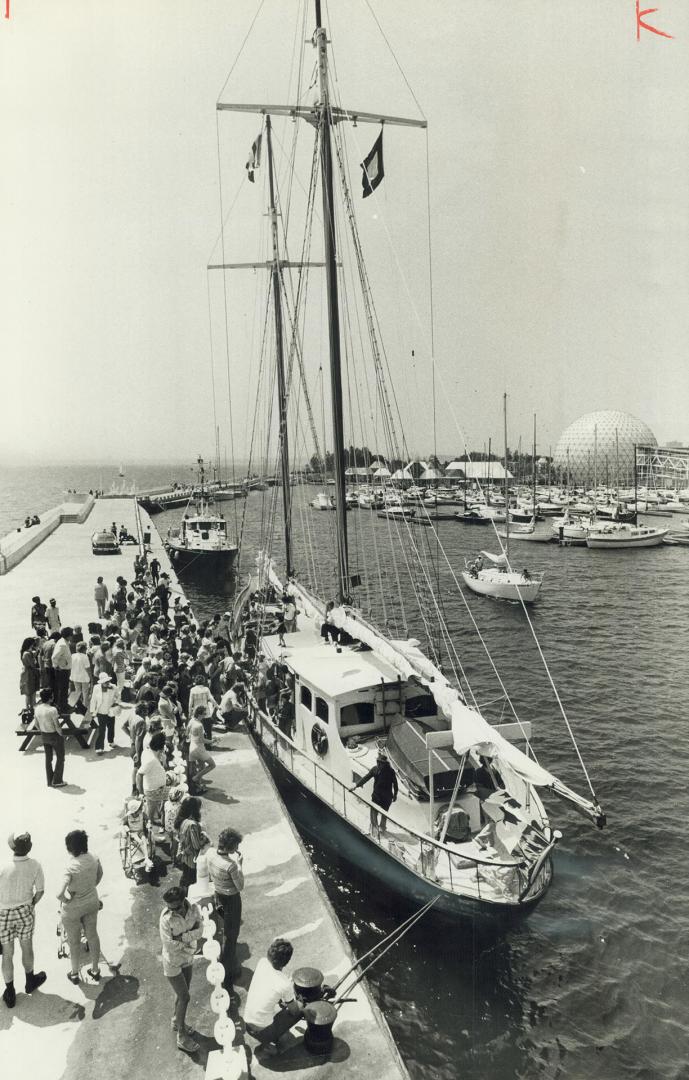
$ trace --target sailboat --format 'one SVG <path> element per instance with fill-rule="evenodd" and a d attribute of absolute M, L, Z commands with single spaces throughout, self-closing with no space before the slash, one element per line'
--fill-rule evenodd
<path fill-rule="evenodd" d="M 537 523 L 539 514 L 537 501 L 536 478 L 537 467 L 536 458 L 536 416 L 534 413 L 532 457 L 532 489 L 530 515 L 529 521 L 522 523 L 516 522 L 513 514 L 510 520 L 509 534 L 506 530 L 497 530 L 501 539 L 508 539 L 508 535 L 512 540 L 530 542 L 550 542 L 551 538 L 550 533 L 546 530 L 538 529 Z"/>
<path fill-rule="evenodd" d="M 505 468 L 504 493 L 506 512 L 504 536 L 505 542 L 499 554 L 493 554 L 483 549 L 475 560 L 466 559 L 462 577 L 467 587 L 476 594 L 502 600 L 508 600 L 526 603 L 533 603 L 538 599 L 543 579 L 542 573 L 530 573 L 527 569 L 513 570 L 510 564 L 509 551 L 511 530 L 509 518 L 509 486 L 507 464 L 507 395 L 503 395 L 503 407 L 505 455 Z"/>
<path fill-rule="evenodd" d="M 351 573 L 344 468 L 344 415 L 341 367 L 339 240 L 341 234 L 335 208 L 335 128 L 385 122 L 386 132 L 399 124 L 423 129 L 425 121 L 345 109 L 334 102 L 328 66 L 330 37 L 322 20 L 320 0 L 315 0 L 317 95 L 314 105 L 254 105 L 219 103 L 218 109 L 261 114 L 267 155 L 271 244 L 268 296 L 273 298 L 279 460 L 283 479 L 284 570 L 280 571 L 270 549 L 258 553 L 255 572 L 234 605 L 236 635 L 252 665 L 248 692 L 249 724 L 275 776 L 294 785 L 315 808 L 310 827 L 333 839 L 339 850 L 374 874 L 380 888 L 394 890 L 410 901 L 430 901 L 452 916 L 497 918 L 527 911 L 543 897 L 552 879 L 552 853 L 562 833 L 552 826 L 542 798 L 545 793 L 557 795 L 602 827 L 606 820 L 590 782 L 587 795 L 577 793 L 534 759 L 530 723 L 522 720 L 508 703 L 509 722 L 490 724 L 451 658 L 453 646 L 441 608 L 428 592 L 420 599 L 440 636 L 447 635 L 450 659 L 444 671 L 437 650 L 429 657 L 411 633 L 391 633 L 353 601 L 352 592 L 362 587 L 360 575 Z M 330 595 L 303 581 L 309 560 L 294 552 L 289 475 L 289 412 L 298 367 L 285 365 L 284 272 L 289 263 L 278 222 L 272 125 L 274 116 L 306 121 L 315 128 L 314 171 L 321 185 L 327 300 L 336 514 L 321 520 L 334 525 L 334 591 Z M 390 533 L 396 552 L 406 538 L 408 551 L 418 551 L 418 534 L 405 520 L 381 522 L 370 514 L 378 545 Z M 399 786 L 397 801 L 371 800 L 365 785 L 373 769 L 378 777 L 393 770 Z M 280 602 L 286 595 L 296 606 L 296 627 L 281 625 Z M 280 706 L 268 705 L 265 690 L 266 669 L 281 687 Z M 355 230 L 356 220 L 341 167 L 338 173 L 348 226 Z M 411 583 L 422 587 L 411 562 L 405 565 Z M 307 514 L 305 528 L 322 519 Z M 359 255 L 358 235 L 354 233 L 353 250 Z M 294 334 L 300 320 L 289 319 Z"/>

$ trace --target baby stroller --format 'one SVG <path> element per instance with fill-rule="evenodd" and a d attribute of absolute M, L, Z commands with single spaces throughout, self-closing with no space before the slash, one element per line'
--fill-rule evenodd
<path fill-rule="evenodd" d="M 56 932 L 58 939 L 58 946 L 57 953 L 58 959 L 70 959 L 70 948 L 64 928 L 61 913 L 58 909 L 58 915 Z M 121 964 L 112 963 L 103 956 L 101 951 L 101 957 L 107 965 L 111 974 L 115 975 L 119 973 Z M 89 945 L 82 927 L 81 940 L 81 948 L 82 954 L 87 954 L 90 952 Z M 93 961 L 94 968 L 98 968 L 98 961 Z M 99 910 L 103 909 L 103 904 L 101 900 L 99 903 Z"/>
<path fill-rule="evenodd" d="M 152 883 L 153 878 L 159 873 L 159 862 L 155 856 L 155 839 L 146 812 L 144 799 L 140 796 L 129 796 L 125 801 L 122 813 L 122 829 L 119 834 L 120 842 L 120 855 L 125 876 L 134 879 L 136 884 Z"/>
<path fill-rule="evenodd" d="M 61 914 L 58 910 L 58 916 L 56 933 L 58 938 L 58 946 L 57 953 L 58 959 L 62 959 L 69 958 L 70 954 L 70 950 L 62 920 Z M 81 947 L 83 952 L 89 953 L 89 946 L 82 927 L 81 942 Z"/>

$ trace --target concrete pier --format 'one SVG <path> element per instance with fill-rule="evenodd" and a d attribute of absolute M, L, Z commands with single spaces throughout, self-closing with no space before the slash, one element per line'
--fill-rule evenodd
<path fill-rule="evenodd" d="M 0 804 L 2 858 L 11 857 L 4 838 L 11 831 L 29 830 L 46 877 L 46 894 L 38 907 L 35 939 L 36 969 L 48 972 L 47 982 L 30 997 L 25 995 L 18 949 L 15 958 L 16 1007 L 10 1011 L 0 1001 L 0 1049 L 3 1077 L 37 1080 L 81 1080 L 86 1076 L 140 1078 L 158 1076 L 171 1080 L 204 1076 L 209 1053 L 216 1049 L 204 959 L 196 959 L 188 1018 L 202 1049 L 192 1058 L 177 1050 L 171 1029 L 172 991 L 162 973 L 158 923 L 163 889 L 178 880 L 174 870 L 156 887 L 135 885 L 123 875 L 119 852 L 119 815 L 132 778 L 129 745 L 118 721 L 115 751 L 100 757 L 68 740 L 64 789 L 47 788 L 41 749 L 19 755 L 15 731 L 22 702 L 19 692 L 20 643 L 30 631 L 31 596 L 56 597 L 64 624 L 87 626 L 97 615 L 92 589 L 99 574 L 111 588 L 118 573 L 131 580 L 135 547 L 124 547 L 120 556 L 92 556 L 90 534 L 117 521 L 136 535 L 138 523 L 134 500 L 97 500 L 84 523 L 56 526 L 23 560 L 0 579 L 0 688 L 6 711 L 0 742 L 6 766 Z M 351 965 L 349 949 L 272 782 L 247 733 L 238 731 L 219 737 L 211 788 L 203 799 L 204 823 L 213 839 L 226 824 L 242 832 L 246 884 L 239 951 L 242 967 L 231 1015 L 241 1014 L 252 971 L 274 936 L 289 937 L 295 950 L 291 967 L 318 966 L 332 982 Z M 286 1071 L 294 1078 L 309 1076 L 398 1080 L 407 1076 L 386 1025 L 362 983 L 355 991 L 356 1002 L 343 1005 L 334 1029 L 335 1045 L 329 1060 L 310 1057 L 296 1038 L 293 1048 L 280 1058 L 251 1057 L 251 1075 L 258 1078 Z M 66 978 L 68 963 L 57 958 L 57 894 L 67 859 L 63 837 L 74 827 L 88 831 L 90 849 L 100 857 L 105 871 L 100 891 L 104 906 L 98 921 L 103 953 L 101 982 L 72 985 Z M 142 529 L 151 532 L 152 549 L 166 568 L 170 568 L 162 543 L 147 514 L 140 512 Z"/>

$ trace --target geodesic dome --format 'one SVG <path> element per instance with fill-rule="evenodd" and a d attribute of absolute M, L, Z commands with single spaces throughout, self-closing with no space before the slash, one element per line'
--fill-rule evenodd
<path fill-rule="evenodd" d="M 562 481 L 566 480 L 568 470 L 571 482 L 579 486 L 593 487 L 595 472 L 599 486 L 605 484 L 607 479 L 611 486 L 617 485 L 619 468 L 619 485 L 630 486 L 634 483 L 635 444 L 657 446 L 657 441 L 649 426 L 633 415 L 615 410 L 602 410 L 582 415 L 563 432 L 557 444 L 554 455 L 554 465 L 560 468 Z"/>

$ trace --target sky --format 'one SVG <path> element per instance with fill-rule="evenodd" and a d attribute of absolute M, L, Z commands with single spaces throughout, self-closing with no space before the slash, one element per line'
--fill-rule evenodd
<path fill-rule="evenodd" d="M 536 412 L 540 453 L 580 414 L 607 407 L 630 412 L 647 422 L 660 441 L 689 441 L 689 78 L 689 7 L 681 0 L 662 0 L 650 21 L 674 38 L 636 31 L 635 0 L 442 0 L 350 0 L 323 6 L 332 44 L 337 93 L 347 106 L 428 119 L 428 132 L 385 128 L 386 177 L 374 196 L 362 203 L 357 189 L 359 164 L 379 130 L 361 123 L 346 136 L 357 212 L 401 420 L 410 454 L 448 456 L 502 440 L 502 396 L 509 394 L 509 444 L 529 443 Z M 147 1 L 11 0 L 10 19 L 0 19 L 0 343 L 3 377 L 0 404 L 1 461 L 189 461 L 214 452 L 216 420 L 222 451 L 245 461 L 251 442 L 265 271 L 207 273 L 206 264 L 223 253 L 218 238 L 223 218 L 225 261 L 266 258 L 265 172 L 249 186 L 244 167 L 260 118 L 216 111 L 215 101 L 287 102 L 294 87 L 296 43 L 310 37 L 315 22 L 310 7 L 303 32 L 299 0 Z M 324 295 L 313 273 L 314 320 L 305 334 L 313 347 L 307 361 L 316 422 L 330 438 L 318 367 L 324 362 Z M 286 199 L 291 122 L 275 122 L 279 184 Z M 295 168 L 295 208 L 308 178 L 308 150 Z M 306 85 L 314 58 L 307 48 Z"/>

